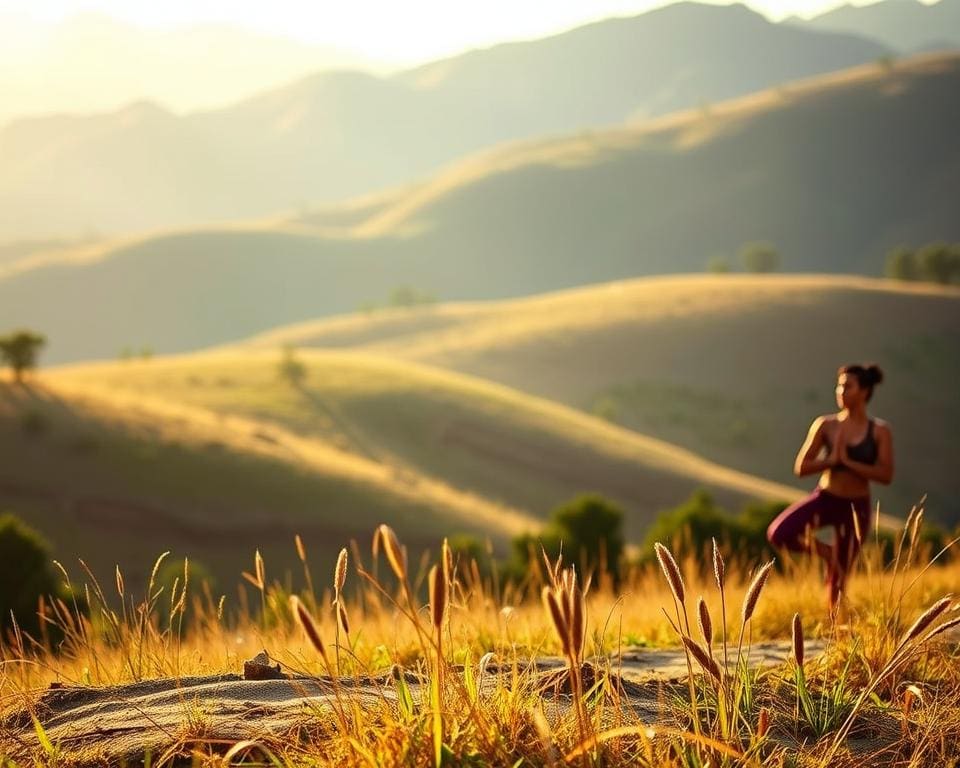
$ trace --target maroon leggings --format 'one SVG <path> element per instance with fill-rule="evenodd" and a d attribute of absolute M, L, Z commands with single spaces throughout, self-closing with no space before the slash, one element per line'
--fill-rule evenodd
<path fill-rule="evenodd" d="M 835 550 L 838 565 L 844 574 L 848 572 L 860 548 L 861 541 L 865 540 L 870 524 L 870 496 L 850 498 L 840 497 L 818 487 L 813 493 L 790 506 L 774 519 L 767 529 L 767 538 L 772 546 L 797 551 L 810 551 L 810 537 L 815 529 L 832 525 L 836 531 Z M 855 514 L 859 530 L 859 540 L 854 521 Z"/>

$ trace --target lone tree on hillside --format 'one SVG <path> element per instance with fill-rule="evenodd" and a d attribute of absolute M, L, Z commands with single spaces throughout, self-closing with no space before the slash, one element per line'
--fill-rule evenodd
<path fill-rule="evenodd" d="M 278 365 L 278 373 L 281 379 L 292 387 L 296 388 L 300 386 L 307 376 L 308 371 L 306 365 L 297 357 L 295 348 L 291 346 L 286 346 L 283 350 L 283 355 Z"/>
<path fill-rule="evenodd" d="M 744 245 L 740 251 L 740 259 L 746 271 L 754 273 L 768 273 L 776 271 L 780 265 L 780 257 L 778 251 L 772 244 L 764 242 L 755 242 Z"/>
<path fill-rule="evenodd" d="M 11 367 L 16 383 L 22 383 L 25 371 L 35 367 L 39 351 L 46 343 L 46 336 L 25 329 L 21 329 L 0 337 L 0 358 Z"/>

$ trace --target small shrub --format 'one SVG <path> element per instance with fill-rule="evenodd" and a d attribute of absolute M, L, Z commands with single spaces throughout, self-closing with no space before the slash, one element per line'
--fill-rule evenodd
<path fill-rule="evenodd" d="M 780 256 L 777 250 L 772 244 L 764 242 L 747 243 L 740 251 L 740 258 L 746 271 L 754 273 L 768 273 L 776 271 L 780 265 Z"/>
<path fill-rule="evenodd" d="M 36 633 L 39 626 L 37 615 L 38 600 L 42 596 L 52 595 L 55 590 L 55 583 L 50 566 L 50 549 L 38 532 L 29 527 L 13 514 L 0 514 L 0 629 L 5 630 L 11 628 L 11 614 L 15 617 L 19 627 L 31 633 Z"/>
<path fill-rule="evenodd" d="M 531 560 L 540 556 L 541 548 L 554 561 L 562 552 L 566 561 L 575 564 L 585 572 L 606 573 L 612 577 L 615 584 L 619 582 L 621 561 L 624 549 L 623 512 L 615 503 L 598 494 L 584 494 L 553 509 L 549 523 L 540 535 L 525 534 L 513 540 L 514 561 L 507 570 L 511 573 L 526 573 Z"/>

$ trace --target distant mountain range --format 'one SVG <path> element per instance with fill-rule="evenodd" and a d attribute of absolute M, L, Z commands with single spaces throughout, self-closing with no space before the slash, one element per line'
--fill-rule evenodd
<path fill-rule="evenodd" d="M 886 0 L 861 6 L 845 5 L 806 21 L 793 18 L 788 23 L 798 24 L 807 28 L 860 34 L 881 42 L 902 53 L 911 53 L 936 50 L 960 48 L 960 0 L 940 0 L 932 4 L 923 3 L 918 0 Z"/>
<path fill-rule="evenodd" d="M 230 228 L 187 230 L 71 249 L 38 262 L 0 267 L 0 328 L 25 324 L 49 334 L 48 361 L 113 357 L 125 346 L 151 346 L 157 352 L 182 351 L 230 341 L 280 324 L 348 311 L 385 299 L 396 286 L 409 285 L 447 300 L 510 297 L 632 276 L 703 271 L 710 260 L 720 256 L 736 269 L 738 249 L 747 241 L 768 240 L 780 250 L 783 270 L 879 274 L 889 248 L 960 238 L 955 179 L 960 178 L 960 57 L 960 53 L 879 63 L 640 124 L 556 139 L 513 143 L 469 157 L 424 182 L 355 204 L 309 212 L 285 221 Z"/>
<path fill-rule="evenodd" d="M 44 113 L 85 113 L 116 110 L 119 105 L 153 99 L 177 112 L 233 103 L 254 93 L 302 76 L 304 72 L 338 68 L 376 69 L 373 63 L 355 54 L 225 25 L 209 24 L 163 30 L 143 29 L 100 14 L 84 13 L 52 25 L 0 14 L 0 127 L 15 118 Z"/>
<path fill-rule="evenodd" d="M 695 105 L 703 106 L 795 79 L 829 72 L 890 56 L 891 48 L 859 36 L 774 24 L 741 5 L 723 7 L 684 2 L 631 18 L 606 20 L 546 39 L 499 45 L 384 78 L 355 71 L 324 72 L 221 109 L 180 116 L 145 101 L 114 112 L 83 116 L 64 115 L 17 120 L 0 131 L 0 241 L 98 232 L 118 233 L 252 217 L 323 201 L 338 200 L 425 177 L 464 154 L 505 141 L 559 135 L 653 117 Z"/>

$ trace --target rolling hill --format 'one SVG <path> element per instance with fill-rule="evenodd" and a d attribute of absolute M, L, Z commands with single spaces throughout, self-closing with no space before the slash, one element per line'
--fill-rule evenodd
<path fill-rule="evenodd" d="M 881 58 L 891 50 L 862 37 L 774 24 L 741 5 L 722 7 L 684 2 L 631 18 L 612 19 L 539 40 L 498 45 L 383 78 L 358 71 L 325 71 L 219 109 L 181 115 L 145 91 L 134 102 L 110 113 L 24 118 L 0 130 L 0 240 L 70 235 L 91 230 L 116 234 L 258 216 L 311 203 L 339 200 L 424 177 L 466 153 L 509 140 L 556 135 L 653 116 L 737 96 L 789 80 L 829 72 Z M 110 72 L 137 70 L 127 56 L 118 54 Z M 199 84 L 205 69 L 196 67 L 184 92 Z M 251 43 L 252 56 L 263 48 Z M 113 55 L 105 43 L 102 56 Z"/>
<path fill-rule="evenodd" d="M 402 475 L 320 441 L 307 441 L 273 425 L 148 398 L 129 396 L 96 388 L 41 384 L 26 390 L 0 382 L 0 509 L 13 511 L 42 532 L 68 567 L 81 556 L 100 576 L 108 578 L 117 563 L 133 585 L 142 585 L 161 549 L 202 562 L 224 588 L 232 585 L 258 548 L 279 575 L 294 564 L 293 536 L 301 533 L 316 565 L 331 568 L 339 548 L 355 538 L 363 544 L 378 523 L 389 520 L 416 550 L 436 544 L 437 531 L 451 529 L 487 536 L 502 549 L 507 537 L 536 524 L 521 513 L 410 474 Z"/>
<path fill-rule="evenodd" d="M 501 553 L 512 535 L 536 527 L 552 507 L 579 493 L 595 490 L 619 501 L 627 512 L 626 530 L 634 542 L 657 511 L 679 503 L 698 487 L 707 487 L 732 507 L 754 498 L 793 498 L 796 490 L 707 462 L 693 453 L 622 429 L 569 408 L 476 379 L 415 364 L 348 352 L 310 351 L 301 355 L 309 375 L 297 389 L 277 378 L 277 352 L 248 350 L 64 368 L 44 373 L 32 389 L 2 385 L 0 406 L 0 508 L 9 507 L 40 528 L 56 544 L 59 557 L 83 556 L 107 574 L 117 559 L 142 576 L 161 544 L 201 560 L 229 583 L 257 546 L 278 569 L 295 565 L 292 534 L 302 532 L 309 549 L 327 566 L 351 536 L 364 543 L 378 522 L 389 521 L 412 547 L 435 545 L 440 536 L 462 531 L 491 541 Z"/>
<path fill-rule="evenodd" d="M 878 273 L 888 248 L 960 238 L 954 181 L 960 174 L 960 147 L 953 129 L 960 119 L 960 55 L 920 57 L 893 65 L 873 65 L 649 122 L 565 138 L 508 144 L 465 159 L 422 183 L 302 217 L 216 230 L 165 233 L 95 246 L 0 275 L 0 328 L 27 324 L 50 337 L 49 361 L 115 356 L 124 346 L 150 346 L 157 352 L 176 352 L 234 340 L 278 325 L 355 310 L 362 304 L 383 300 L 398 285 L 411 285 L 447 300 L 504 298 L 635 276 L 698 271 L 718 252 L 730 258 L 748 240 L 770 240 L 780 249 L 785 270 Z"/>
<path fill-rule="evenodd" d="M 812 417 L 833 408 L 833 381 L 841 363 L 874 360 L 885 369 L 887 378 L 874 395 L 873 411 L 893 424 L 898 472 L 893 486 L 875 488 L 875 496 L 890 514 L 902 515 L 924 494 L 929 494 L 929 516 L 953 524 L 960 523 L 957 435 L 960 415 L 955 384 L 960 374 L 960 290 L 839 276 L 725 276 L 670 277 L 625 281 L 510 301 L 450 305 L 334 318 L 267 332 L 241 347 L 278 349 L 282 346 L 344 348 L 420 362 L 481 377 L 589 412 L 631 429 L 682 446 L 720 464 L 780 482 L 810 484 L 791 478 L 792 461 Z"/>

